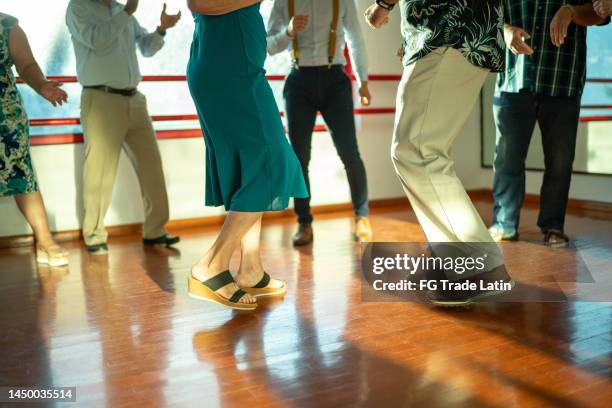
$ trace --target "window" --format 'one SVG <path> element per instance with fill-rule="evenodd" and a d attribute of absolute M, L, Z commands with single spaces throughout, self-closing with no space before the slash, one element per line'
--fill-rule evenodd
<path fill-rule="evenodd" d="M 50 76 L 75 76 L 75 59 L 71 40 L 65 22 L 65 13 L 69 0 L 55 0 L 51 1 L 35 1 L 3 2 L 1 11 L 19 19 L 21 26 L 27 34 L 35 56 L 46 74 Z M 193 20 L 184 0 L 165 0 L 168 5 L 168 12 L 173 13 L 180 9 L 183 13 L 183 17 L 179 25 L 170 31 L 166 39 L 166 45 L 158 54 L 151 58 L 139 57 L 141 71 L 144 76 L 157 76 L 161 75 L 184 76 L 188 59 L 194 25 Z M 148 98 L 150 112 L 152 116 L 162 115 L 167 116 L 194 115 L 196 111 L 185 81 L 144 81 L 139 88 Z M 69 94 L 69 104 L 56 109 L 36 95 L 29 87 L 20 85 L 20 90 L 23 96 L 30 119 L 69 118 L 78 118 L 81 87 L 76 83 L 67 83 L 63 86 Z M 159 16 L 164 0 L 149 0 L 141 3 L 136 15 L 141 25 L 152 31 L 159 23 Z M 266 66 L 269 75 L 285 75 L 289 69 L 290 59 L 287 52 L 267 59 Z M 81 128 L 77 124 L 68 126 L 33 126 L 31 130 L 32 136 L 72 133 L 81 133 Z M 156 130 L 185 129 L 199 128 L 197 121 L 189 120 L 182 121 L 173 120 L 169 121 L 155 121 Z M 271 81 L 278 102 L 281 101 L 282 81 Z M 262 2 L 261 11 L 266 21 L 271 9 L 272 0 Z M 35 2 L 36 12 L 30 11 Z"/>

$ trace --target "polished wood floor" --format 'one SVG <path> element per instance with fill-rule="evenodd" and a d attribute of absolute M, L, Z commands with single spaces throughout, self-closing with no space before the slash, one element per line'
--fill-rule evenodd
<path fill-rule="evenodd" d="M 268 271 L 288 282 L 289 290 L 285 300 L 267 304 L 255 313 L 237 313 L 187 297 L 186 282 L 190 267 L 214 239 L 214 229 L 179 231 L 184 239 L 176 250 L 144 249 L 137 236 L 113 239 L 108 257 L 90 257 L 77 242 L 71 245 L 69 269 L 37 267 L 30 248 L 0 250 L 0 386 L 77 386 L 77 407 L 449 407 L 612 407 L 612 305 L 601 301 L 612 296 L 612 222 L 569 216 L 567 228 L 581 249 L 573 259 L 540 245 L 535 223 L 536 211 L 525 209 L 522 220 L 524 241 L 503 246 L 510 271 L 523 285 L 549 275 L 564 275 L 562 291 L 591 301 L 537 302 L 485 304 L 457 310 L 441 310 L 414 303 L 373 303 L 360 301 L 359 246 L 349 241 L 350 215 L 319 217 L 315 225 L 316 240 L 313 247 L 295 251 L 290 244 L 294 223 L 278 220 L 266 224 L 264 255 Z M 400 209 L 373 214 L 373 224 L 379 241 L 416 241 L 424 239 L 412 213 Z M 484 218 L 490 217 L 490 204 L 479 203 Z M 587 263 L 590 281 L 578 270 Z"/>

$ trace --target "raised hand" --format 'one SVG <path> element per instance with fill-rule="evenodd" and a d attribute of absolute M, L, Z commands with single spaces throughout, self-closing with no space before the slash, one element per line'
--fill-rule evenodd
<path fill-rule="evenodd" d="M 181 11 L 174 15 L 168 15 L 166 11 L 167 11 L 167 7 L 166 3 L 164 3 L 162 11 L 160 18 L 160 23 L 159 30 L 161 34 L 165 33 L 167 29 L 172 28 L 176 26 L 181 17 Z"/>
<path fill-rule="evenodd" d="M 287 28 L 287 35 L 292 38 L 296 36 L 299 33 L 305 30 L 308 24 L 309 20 L 309 15 L 298 15 L 293 17 L 292 17 Z"/>
<path fill-rule="evenodd" d="M 518 55 L 524 54 L 529 55 L 533 54 L 534 50 L 525 43 L 525 39 L 529 39 L 530 35 L 525 31 L 521 28 L 505 24 L 504 29 L 504 39 L 507 46 L 513 54 Z"/>
<path fill-rule="evenodd" d="M 61 104 L 67 103 L 68 96 L 66 92 L 60 88 L 63 84 L 56 81 L 51 81 L 47 80 L 38 87 L 37 91 L 41 96 L 47 100 L 54 106 L 63 105 Z"/>
<path fill-rule="evenodd" d="M 612 0 L 594 0 L 593 2 L 593 6 L 595 11 L 600 17 L 605 18 L 609 16 L 612 16 Z"/>
<path fill-rule="evenodd" d="M 365 12 L 364 16 L 368 25 L 373 28 L 376 29 L 380 28 L 389 22 L 389 15 L 390 11 L 375 4 L 369 7 Z"/>
<path fill-rule="evenodd" d="M 139 0 L 128 0 L 124 8 L 127 14 L 131 15 L 134 14 L 137 9 L 139 4 Z"/>

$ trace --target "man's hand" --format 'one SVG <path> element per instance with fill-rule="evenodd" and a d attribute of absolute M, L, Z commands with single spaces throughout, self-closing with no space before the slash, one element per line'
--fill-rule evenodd
<path fill-rule="evenodd" d="M 612 0 L 594 0 L 593 2 L 593 6 L 595 11 L 600 17 L 605 18 L 609 16 L 612 16 Z"/>
<path fill-rule="evenodd" d="M 62 85 L 61 83 L 54 81 L 49 81 L 47 80 L 39 85 L 37 88 L 37 92 L 54 106 L 62 105 L 63 103 L 67 103 L 68 96 L 66 92 L 60 88 Z"/>
<path fill-rule="evenodd" d="M 506 24 L 504 27 L 504 39 L 507 46 L 513 54 L 518 55 L 524 54 L 527 55 L 532 55 L 534 50 L 525 43 L 525 39 L 529 39 L 530 35 L 521 28 L 513 26 Z"/>
<path fill-rule="evenodd" d="M 362 106 L 369 106 L 371 103 L 371 96 L 368 85 L 368 81 L 363 81 L 359 89 L 360 102 Z"/>
<path fill-rule="evenodd" d="M 137 9 L 138 8 L 139 0 L 128 0 L 124 8 L 125 12 L 129 15 L 133 15 Z"/>
<path fill-rule="evenodd" d="M 573 20 L 574 12 L 573 7 L 569 5 L 565 5 L 560 8 L 555 14 L 551 21 L 550 28 L 551 41 L 556 47 L 560 47 L 564 42 L 567 35 L 568 29 Z"/>
<path fill-rule="evenodd" d="M 181 17 L 181 11 L 174 15 L 169 15 L 166 13 L 167 7 L 166 3 L 164 3 L 162 12 L 160 18 L 160 26 L 158 27 L 158 31 L 161 35 L 165 35 L 167 29 L 174 27 L 177 24 Z"/>
<path fill-rule="evenodd" d="M 381 28 L 383 26 L 388 23 L 389 19 L 389 15 L 390 11 L 381 7 L 375 4 L 367 8 L 364 15 L 367 23 L 369 26 L 375 29 Z"/>
<path fill-rule="evenodd" d="M 298 15 L 293 17 L 292 17 L 287 28 L 287 35 L 293 39 L 298 33 L 303 32 L 306 28 L 308 24 L 309 20 L 309 15 Z"/>

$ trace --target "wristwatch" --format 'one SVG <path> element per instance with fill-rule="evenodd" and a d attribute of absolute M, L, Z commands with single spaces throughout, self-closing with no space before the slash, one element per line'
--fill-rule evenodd
<path fill-rule="evenodd" d="M 391 4 L 392 3 L 388 3 L 383 0 L 376 0 L 376 4 L 381 7 L 389 11 L 393 10 L 394 6 L 395 8 L 395 3 Z"/>

